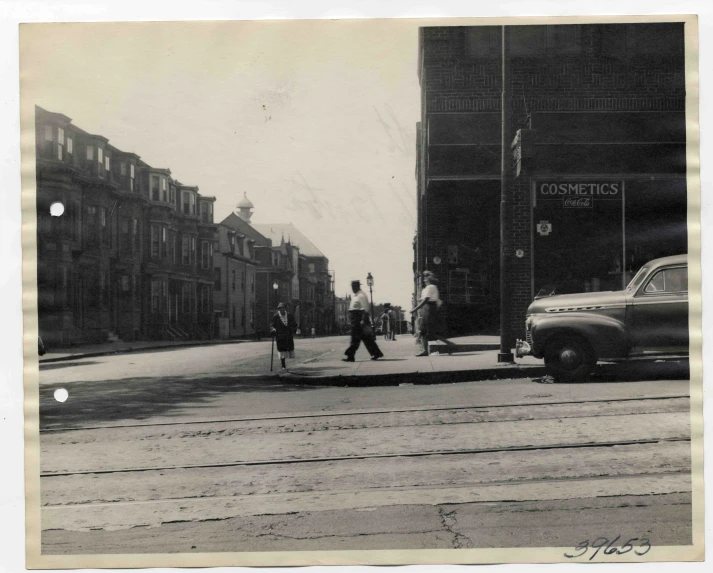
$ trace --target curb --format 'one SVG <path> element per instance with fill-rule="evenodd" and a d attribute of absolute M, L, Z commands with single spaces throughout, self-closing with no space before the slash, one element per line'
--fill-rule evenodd
<path fill-rule="evenodd" d="M 176 348 L 181 348 L 205 346 L 212 346 L 226 344 L 237 344 L 241 343 L 254 342 L 254 340 L 245 340 L 239 339 L 237 340 L 228 340 L 200 342 L 196 342 L 181 344 L 164 344 L 153 346 L 135 348 L 131 347 L 109 350 L 81 353 L 51 358 L 39 358 L 39 364 L 54 363 L 58 362 L 75 360 L 93 357 L 97 357 L 130 353 L 148 352 Z"/>
<path fill-rule="evenodd" d="M 417 385 L 426 385 L 508 379 L 523 377 L 536 377 L 545 375 L 545 366 L 522 366 L 514 365 L 512 366 L 495 367 L 476 370 L 467 370 L 424 372 L 363 375 L 312 376 L 295 373 L 278 374 L 266 378 L 272 381 L 292 382 L 296 385 L 319 386 L 348 386 L 359 387 L 382 386 L 398 386 L 402 384 Z"/>

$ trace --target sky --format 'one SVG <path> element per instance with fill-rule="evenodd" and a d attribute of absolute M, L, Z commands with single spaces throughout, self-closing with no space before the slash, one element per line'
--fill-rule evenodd
<path fill-rule="evenodd" d="M 88 132 L 103 135 L 119 150 L 136 152 L 151 166 L 171 169 L 172 176 L 185 184 L 198 185 L 202 194 L 216 197 L 215 215 L 218 222 L 233 211 L 245 192 L 254 205 L 253 223 L 293 223 L 327 256 L 336 275 L 337 296 L 350 294 L 350 280 L 374 276 L 374 303 L 389 302 L 407 307 L 411 304 L 413 241 L 416 229 L 415 133 L 420 114 L 420 92 L 417 74 L 418 27 L 413 21 L 345 21 L 35 24 L 20 27 L 21 89 L 23 109 L 32 104 L 69 116 L 74 124 Z"/>

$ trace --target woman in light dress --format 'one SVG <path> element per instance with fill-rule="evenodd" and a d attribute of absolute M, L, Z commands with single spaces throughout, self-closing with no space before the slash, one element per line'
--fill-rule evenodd
<path fill-rule="evenodd" d="M 424 271 L 423 278 L 424 287 L 421 293 L 420 303 L 411 311 L 412 314 L 421 310 L 420 331 L 421 337 L 423 344 L 423 351 L 416 356 L 429 356 L 429 342 L 436 340 L 443 341 L 446 345 L 449 356 L 456 345 L 441 335 L 439 325 L 439 309 L 442 304 L 437 286 L 437 280 L 434 274 L 430 271 Z"/>

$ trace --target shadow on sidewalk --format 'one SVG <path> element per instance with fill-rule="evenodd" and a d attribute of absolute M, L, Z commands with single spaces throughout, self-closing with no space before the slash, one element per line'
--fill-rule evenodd
<path fill-rule="evenodd" d="M 110 421 L 139 420 L 160 416 L 167 421 L 180 414 L 184 406 L 193 408 L 200 407 L 211 408 L 212 402 L 222 395 L 233 393 L 272 392 L 307 392 L 318 388 L 285 383 L 276 376 L 263 378 L 219 375 L 214 377 L 140 377 L 112 380 L 67 382 L 40 386 L 40 428 L 88 426 Z M 61 387 L 68 391 L 69 399 L 64 403 L 57 402 L 53 396 L 54 390 Z"/>

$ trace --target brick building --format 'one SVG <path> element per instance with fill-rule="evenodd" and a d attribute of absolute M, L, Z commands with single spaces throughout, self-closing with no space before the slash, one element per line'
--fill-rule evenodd
<path fill-rule="evenodd" d="M 292 224 L 253 224 L 256 229 L 275 244 L 286 244 L 296 249 L 293 267 L 296 271 L 292 280 L 297 282 L 297 286 L 293 286 L 293 292 L 297 295 L 295 300 L 293 295 L 293 308 L 297 322 L 303 332 L 308 333 L 314 327 L 318 335 L 330 334 L 334 328 L 335 316 L 335 301 L 333 292 L 332 277 L 329 270 L 329 260 L 307 237 Z"/>
<path fill-rule="evenodd" d="M 255 240 L 222 223 L 218 228 L 218 245 L 215 256 L 214 308 L 218 327 L 217 337 L 224 338 L 246 337 L 255 334 L 256 268 L 257 263 L 254 252 Z"/>
<path fill-rule="evenodd" d="M 155 168 L 142 161 L 139 156 L 116 148 L 105 137 L 88 133 L 73 124 L 67 116 L 36 107 L 36 141 L 38 280 L 38 311 L 40 335 L 49 346 L 102 342 L 109 340 L 207 338 L 213 330 L 213 246 L 216 228 L 213 222 L 213 198 L 201 196 L 197 187 L 186 186 L 172 178 L 170 170 Z M 49 216 L 51 203 L 62 203 L 65 213 L 58 217 Z"/>
<path fill-rule="evenodd" d="M 505 78 L 510 112 L 508 133 L 509 206 L 509 285 L 513 309 L 512 324 L 515 335 L 523 335 L 525 309 L 538 292 L 596 291 L 621 288 L 641 264 L 654 257 L 687 252 L 684 27 L 682 23 L 643 24 L 507 26 Z M 414 244 L 415 293 L 419 290 L 417 275 L 425 269 L 436 271 L 451 333 L 496 332 L 499 324 L 500 247 L 502 28 L 498 26 L 421 28 L 419 40 L 419 72 L 423 110 L 417 131 L 418 234 Z"/>

